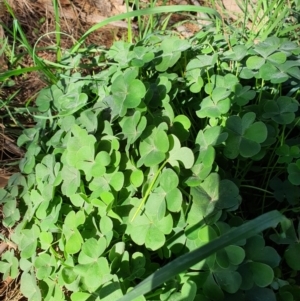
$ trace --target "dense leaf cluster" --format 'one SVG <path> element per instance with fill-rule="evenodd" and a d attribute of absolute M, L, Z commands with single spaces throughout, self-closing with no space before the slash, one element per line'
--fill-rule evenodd
<path fill-rule="evenodd" d="M 295 43 L 272 37 L 258 44 L 241 45 L 236 37 L 226 38 L 208 31 L 200 33 L 190 40 L 183 40 L 175 36 L 152 35 L 135 45 L 120 41 L 115 43 L 110 50 L 95 59 L 95 64 L 102 67 L 102 72 L 84 77 L 79 73 L 71 71 L 77 68 L 82 54 L 67 56 L 63 62 L 71 67 L 56 84 L 42 90 L 37 99 L 36 127 L 25 130 L 17 142 L 28 150 L 20 163 L 21 172 L 11 177 L 8 187 L 0 191 L 0 198 L 3 202 L 4 224 L 7 228 L 15 227 L 11 240 L 18 246 L 19 256 L 12 249 L 3 254 L 0 269 L 6 276 L 17 277 L 20 268 L 22 293 L 31 301 L 46 300 L 116 300 L 142 280 L 173 259 L 208 243 L 263 212 L 272 209 L 289 210 L 291 219 L 286 219 L 282 226 L 282 233 L 265 237 L 261 234 L 240 241 L 217 252 L 150 294 L 134 300 L 255 300 L 289 300 L 297 300 L 300 294 L 292 279 L 298 274 L 285 272 L 286 267 L 298 271 L 299 237 L 292 220 L 300 202 L 300 161 L 299 118 L 300 51 Z M 286 245 L 283 252 L 276 251 L 275 243 Z"/>

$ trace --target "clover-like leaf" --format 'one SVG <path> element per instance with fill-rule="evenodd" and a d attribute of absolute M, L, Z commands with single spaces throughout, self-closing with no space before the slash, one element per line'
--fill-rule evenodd
<path fill-rule="evenodd" d="M 196 187 L 191 187 L 191 194 L 193 198 L 193 202 L 190 211 L 188 215 L 188 221 L 191 225 L 200 221 L 206 216 L 213 212 L 216 209 L 220 210 L 223 209 L 229 209 L 236 206 L 240 203 L 240 198 L 239 191 L 237 187 L 234 183 L 229 180 L 220 180 L 219 175 L 215 173 L 212 173 L 206 178 L 202 184 Z"/>
<path fill-rule="evenodd" d="M 54 270 L 56 263 L 54 256 L 50 256 L 50 255 L 46 253 L 42 253 L 36 258 L 34 262 L 34 266 L 36 269 L 36 276 L 38 280 L 42 280 L 50 276 Z"/>
<path fill-rule="evenodd" d="M 102 257 L 99 258 L 93 262 L 88 264 L 79 264 L 74 267 L 74 272 L 80 276 L 81 276 L 82 281 L 88 290 L 88 291 L 92 292 L 94 291 L 102 285 L 112 279 L 112 275 L 110 274 L 110 270 L 108 262 L 106 258 Z"/>
<path fill-rule="evenodd" d="M 226 124 L 226 130 L 229 136 L 226 141 L 226 145 L 224 151 L 225 156 L 231 159 L 236 158 L 239 154 L 245 158 L 254 156 L 260 151 L 261 147 L 260 143 L 264 142 L 267 137 L 267 129 L 266 125 L 262 121 L 254 122 L 256 115 L 252 112 L 248 112 L 241 118 L 237 116 L 231 116 L 227 119 Z"/>
<path fill-rule="evenodd" d="M 20 212 L 18 208 L 16 199 L 10 199 L 3 205 L 3 209 L 2 207 L 4 217 L 2 221 L 3 225 L 6 227 L 12 227 L 20 218 Z"/>
<path fill-rule="evenodd" d="M 264 106 L 264 110 L 265 112 L 263 115 L 264 118 L 270 118 L 279 124 L 290 124 L 295 118 L 295 113 L 298 109 L 299 105 L 293 98 L 285 96 L 281 96 L 275 100 L 268 100 Z"/>
<path fill-rule="evenodd" d="M 200 130 L 196 138 L 196 142 L 199 146 L 200 153 L 201 152 L 207 150 L 209 146 L 214 146 L 218 145 L 222 143 L 227 139 L 228 135 L 225 131 L 224 133 L 222 129 L 220 126 L 216 126 L 205 129 L 205 131 Z"/>
<path fill-rule="evenodd" d="M 298 204 L 299 200 L 298 201 L 298 197 L 300 194 L 300 190 L 299 186 L 294 185 L 288 180 L 283 181 L 276 177 L 270 181 L 270 186 L 274 191 L 274 196 L 277 201 L 281 202 L 285 200 L 286 199 L 287 200 L 289 204 L 294 205 Z"/>
<path fill-rule="evenodd" d="M 144 175 L 142 171 L 143 170 L 137 169 L 133 171 L 130 176 L 130 180 L 131 182 L 136 188 L 141 186 L 143 183 L 144 179 Z"/>
<path fill-rule="evenodd" d="M 23 273 L 21 277 L 21 282 L 20 289 L 22 294 L 27 298 L 32 301 L 41 301 L 42 299 L 41 292 L 37 284 L 35 276 L 32 274 L 27 273 Z"/>
<path fill-rule="evenodd" d="M 101 238 L 97 240 L 94 238 L 90 238 L 85 241 L 82 246 L 81 251 L 79 254 L 78 258 L 78 262 L 81 264 L 89 264 L 95 262 L 102 255 L 106 248 L 106 242 L 107 244 L 105 237 L 101 237 Z"/>
<path fill-rule="evenodd" d="M 275 53 L 274 53 L 267 57 L 267 60 L 271 62 L 272 63 L 277 64 L 281 64 L 285 63 L 285 62 L 287 58 L 285 53 L 281 52 L 277 52 Z"/>
<path fill-rule="evenodd" d="M 229 111 L 231 103 L 229 98 L 223 98 L 218 91 L 216 95 L 214 95 L 215 99 L 210 97 L 209 96 L 203 99 L 201 103 L 201 109 L 197 111 L 196 112 L 196 113 L 199 118 L 204 118 L 208 117 L 213 118 L 219 117 L 223 114 L 227 113 Z M 224 88 L 223 90 L 227 92 L 226 93 L 228 96 L 229 91 L 227 91 Z M 221 97 L 221 99 L 218 98 Z"/>
<path fill-rule="evenodd" d="M 265 244 L 264 240 L 262 236 L 256 235 L 249 239 L 248 239 L 244 249 L 245 249 L 248 260 L 249 259 L 255 262 L 258 262 L 266 264 L 273 268 L 277 267 L 279 264 L 281 258 L 275 249 L 271 247 L 267 246 L 265 246 Z"/>
<path fill-rule="evenodd" d="M 205 295 L 205 296 L 209 298 L 209 300 L 213 300 L 220 301 L 224 299 L 224 294 L 222 290 L 218 284 L 216 282 L 212 274 L 209 274 L 205 281 L 203 285 L 203 291 Z"/>
<path fill-rule="evenodd" d="M 181 142 L 186 141 L 189 135 L 189 130 L 191 126 L 191 123 L 189 119 L 186 115 L 177 115 L 173 120 L 173 124 L 171 129 L 171 133 L 175 134 L 179 139 Z"/>
<path fill-rule="evenodd" d="M 168 137 L 169 139 L 170 149 L 168 161 L 172 166 L 178 166 L 178 162 L 182 163 L 185 168 L 188 169 L 192 167 L 194 163 L 194 155 L 192 151 L 192 150 L 187 147 L 181 147 L 179 139 L 174 135 L 169 135 Z"/>
<path fill-rule="evenodd" d="M 289 172 L 288 178 L 290 182 L 294 185 L 300 185 L 300 159 L 299 159 L 294 163 L 290 163 L 288 166 L 288 174 Z"/>
<path fill-rule="evenodd" d="M 160 186 L 163 190 L 165 193 L 165 197 L 167 205 L 168 210 L 172 212 L 179 212 L 181 208 L 182 202 L 182 196 L 181 192 L 177 187 L 179 183 L 179 180 L 177 175 L 173 170 L 168 168 L 163 171 L 160 177 Z"/>
<path fill-rule="evenodd" d="M 129 61 L 130 61 L 130 57 L 129 53 L 130 53 L 131 44 L 127 42 L 123 41 L 116 41 L 111 47 L 108 52 L 108 57 L 111 58 L 120 64 L 120 66 L 127 66 Z"/>
<path fill-rule="evenodd" d="M 206 67 L 213 67 L 217 61 L 218 57 L 217 53 L 213 55 L 198 55 L 196 59 L 192 59 L 188 64 L 186 67 L 186 70 L 189 71 L 195 69 Z"/>
<path fill-rule="evenodd" d="M 145 244 L 147 248 L 154 251 L 160 248 L 164 245 L 166 240 L 165 235 L 171 233 L 173 223 L 172 216 L 168 214 L 164 217 L 158 220 L 158 216 L 153 214 L 153 210 L 149 216 L 144 215 L 138 215 L 133 221 L 130 225 L 129 231 L 132 239 L 136 244 L 141 245 Z M 134 207 L 130 214 L 129 218 L 133 216 L 136 210 Z M 149 206 L 148 204 L 152 205 L 151 199 L 150 201 L 149 199 L 146 205 Z M 158 207 L 156 204 L 152 204 L 156 207 Z"/>
<path fill-rule="evenodd" d="M 229 293 L 232 294 L 236 293 L 239 289 L 242 282 L 242 278 L 240 274 L 238 272 L 229 270 L 218 270 L 213 273 L 213 274 L 216 280 L 219 285 L 224 291 Z"/>
<path fill-rule="evenodd" d="M 259 43 L 254 47 L 254 51 L 258 53 L 263 57 L 266 58 L 276 51 L 280 46 L 281 43 L 279 38 L 274 36 L 273 37 L 269 37 L 265 40 L 264 41 Z"/>
<path fill-rule="evenodd" d="M 193 69 L 189 71 L 187 71 L 186 76 L 188 82 L 189 88 L 192 93 L 199 93 L 201 90 L 204 84 L 204 82 L 201 76 L 201 69 Z"/>
<path fill-rule="evenodd" d="M 94 149 L 94 145 L 96 141 L 95 137 L 93 135 L 89 135 L 85 129 L 81 129 L 78 125 L 73 125 L 72 130 L 73 137 L 69 139 L 68 138 L 67 149 L 64 154 L 64 159 L 68 166 L 76 168 L 77 172 L 79 169 L 88 173 L 91 168 L 94 157 L 95 150 Z"/>
<path fill-rule="evenodd" d="M 156 70 L 160 72 L 166 71 L 169 68 L 174 66 L 175 64 L 179 59 L 181 55 L 181 52 L 189 48 L 190 48 L 190 43 L 186 40 L 179 39 L 178 37 L 174 36 L 172 37 L 168 37 L 164 39 L 163 40 L 161 44 L 162 55 L 161 56 L 161 62 L 155 66 Z"/>
<path fill-rule="evenodd" d="M 168 137 L 165 131 L 162 127 L 154 128 L 156 127 L 148 127 L 142 135 L 139 147 L 140 155 L 141 156 L 137 163 L 137 167 L 144 165 L 148 167 L 156 165 L 162 162 L 166 158 L 166 154 L 169 148 L 169 142 Z"/>
<path fill-rule="evenodd" d="M 38 227 L 34 224 L 31 229 L 26 229 L 22 230 L 19 237 L 19 241 L 18 245 L 21 252 L 21 257 L 27 259 L 31 257 L 35 253 L 37 246 L 37 239 L 39 236 L 40 231 Z"/>
<path fill-rule="evenodd" d="M 145 65 L 145 63 L 147 63 L 153 60 L 154 58 L 154 53 L 150 51 L 149 53 L 149 47 L 137 46 L 136 46 L 130 54 L 130 58 L 132 58 L 131 64 L 134 66 L 141 67 Z"/>
<path fill-rule="evenodd" d="M 123 118 L 121 123 L 122 131 L 124 135 L 127 139 L 127 147 L 126 149 L 128 150 L 130 145 L 134 143 L 141 135 L 145 129 L 147 124 L 147 119 L 143 116 L 141 116 L 141 112 L 139 111 L 135 111 L 135 112 L 132 116 L 128 117 L 127 116 Z"/>
<path fill-rule="evenodd" d="M 136 79 L 129 79 L 124 77 L 124 75 L 119 75 L 113 82 L 111 88 L 113 99 L 117 107 L 119 115 L 124 116 L 128 110 L 126 109 L 135 108 L 140 104 L 142 99 L 146 95 L 146 90 L 144 84 L 140 80 Z"/>
<path fill-rule="evenodd" d="M 273 270 L 270 266 L 263 263 L 253 262 L 248 262 L 247 264 L 253 276 L 254 283 L 258 286 L 261 287 L 265 287 L 271 284 L 274 278 L 274 274 Z"/>
<path fill-rule="evenodd" d="M 238 246 L 232 245 L 230 246 L 229 246 L 223 250 L 218 251 L 216 255 L 216 261 L 221 268 L 226 269 L 230 267 L 232 265 L 238 265 L 242 263 L 245 257 L 245 253 L 244 249 Z"/>
<path fill-rule="evenodd" d="M 0 264 L 0 273 L 4 276 L 2 276 L 4 281 L 5 280 L 9 277 L 10 277 L 13 279 L 15 279 L 18 275 L 18 269 L 19 263 L 17 258 L 15 257 L 14 252 L 13 250 L 9 250 L 2 254 Z"/>
<path fill-rule="evenodd" d="M 79 252 L 81 248 L 82 242 L 83 244 L 83 239 L 80 233 L 77 229 L 72 229 L 72 233 L 68 236 L 66 240 L 65 251 L 69 254 L 75 254 Z"/>
<path fill-rule="evenodd" d="M 189 280 L 183 284 L 181 291 L 181 297 L 180 295 L 181 300 L 191 301 L 195 300 L 196 295 L 197 291 L 197 287 L 196 283 L 190 280 Z"/>
<path fill-rule="evenodd" d="M 64 165 L 61 171 L 61 175 L 63 179 L 63 182 L 61 187 L 63 195 L 70 196 L 76 193 L 77 190 L 80 185 L 81 180 L 80 177 L 80 173 L 78 169 L 65 165 Z"/>
<path fill-rule="evenodd" d="M 250 70 L 254 69 L 258 70 L 265 63 L 265 59 L 259 56 L 252 56 L 247 59 L 246 64 L 247 68 L 252 69 Z"/>
<path fill-rule="evenodd" d="M 234 96 L 234 102 L 236 102 L 239 106 L 243 106 L 247 104 L 251 100 L 255 97 L 256 93 L 253 89 L 252 91 L 250 86 L 242 86 L 241 84 L 237 84 L 235 87 Z"/>
<path fill-rule="evenodd" d="M 291 269 L 296 270 L 300 270 L 300 264 L 298 258 L 299 258 L 300 250 L 300 243 L 293 243 L 287 248 L 284 254 L 284 257 L 287 263 Z"/>
<path fill-rule="evenodd" d="M 233 49 L 224 53 L 225 58 L 227 58 L 231 60 L 237 61 L 241 61 L 247 54 L 247 49 L 245 45 L 236 45 L 231 48 Z"/>

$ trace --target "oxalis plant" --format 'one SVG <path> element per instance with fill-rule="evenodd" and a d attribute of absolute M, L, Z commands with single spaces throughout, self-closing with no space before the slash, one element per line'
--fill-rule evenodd
<path fill-rule="evenodd" d="M 0 269 L 5 277 L 20 277 L 22 294 L 31 301 L 46 300 L 107 300 L 204 300 L 300 300 L 298 283 L 300 226 L 295 218 L 299 210 L 300 172 L 299 110 L 300 52 L 296 44 L 287 40 L 271 37 L 260 43 L 241 45 L 238 37 L 226 37 L 209 30 L 201 32 L 190 40 L 183 40 L 176 36 L 151 35 L 134 45 L 123 41 L 116 42 L 110 49 L 93 58 L 93 63 L 100 70 L 91 75 L 83 76 L 77 72 L 83 53 L 65 55 L 60 62 L 69 67 L 57 83 L 42 90 L 36 100 L 35 127 L 24 130 L 17 143 L 26 149 L 26 154 L 20 163 L 20 172 L 11 177 L 6 188 L 0 191 L 0 198 L 3 205 L 3 225 L 12 230 L 9 239 L 18 248 L 9 250 L 2 255 Z M 274 229 L 280 221 L 281 227 Z"/>

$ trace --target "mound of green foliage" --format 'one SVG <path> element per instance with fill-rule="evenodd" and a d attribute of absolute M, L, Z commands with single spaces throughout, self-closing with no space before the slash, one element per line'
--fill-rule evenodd
<path fill-rule="evenodd" d="M 292 42 L 272 37 L 259 44 L 240 45 L 239 39 L 203 31 L 190 40 L 182 40 L 175 36 L 151 35 L 135 45 L 117 41 L 110 49 L 93 58 L 93 63 L 99 70 L 92 75 L 84 76 L 76 72 L 83 54 L 69 55 L 63 61 L 71 70 L 62 75 L 57 83 L 41 91 L 36 101 L 35 128 L 26 129 L 17 142 L 28 151 L 20 164 L 20 173 L 12 176 L 6 189 L 0 190 L 0 199 L 3 204 L 4 224 L 7 228 L 15 227 L 10 239 L 17 245 L 19 253 L 12 249 L 3 254 L 0 269 L 4 276 L 21 277 L 21 291 L 30 301 L 89 300 L 117 300 L 147 277 L 175 259 L 232 232 L 247 221 L 276 208 L 287 216 L 279 229 L 246 237 L 217 251 L 146 295 L 130 300 L 200 300 L 204 301 L 239 300 L 300 300 L 300 289 L 296 284 L 299 279 L 300 227 L 296 218 L 300 203 L 300 123 L 299 108 L 300 64 L 299 47 Z"/>

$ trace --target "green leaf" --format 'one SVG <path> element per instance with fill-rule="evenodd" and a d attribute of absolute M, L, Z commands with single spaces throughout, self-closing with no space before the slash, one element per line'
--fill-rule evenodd
<path fill-rule="evenodd" d="M 183 284 L 181 291 L 181 296 L 182 300 L 191 301 L 195 300 L 195 298 L 197 291 L 197 287 L 196 283 L 190 280 L 189 280 Z"/>
<path fill-rule="evenodd" d="M 274 277 L 274 273 L 272 268 L 266 264 L 254 262 L 250 262 L 246 264 L 249 266 L 249 267 L 253 275 L 253 279 L 256 285 L 260 287 L 265 287 L 269 285 L 273 282 Z"/>
<path fill-rule="evenodd" d="M 188 215 L 188 221 L 190 224 L 194 224 L 202 220 L 206 216 L 213 212 L 216 209 L 220 210 L 225 209 L 229 209 L 234 207 L 240 203 L 239 191 L 237 187 L 234 183 L 229 180 L 220 180 L 219 175 L 215 173 L 212 173 L 206 178 L 202 184 L 197 187 L 191 187 L 191 196 L 193 197 L 193 201 L 191 209 Z"/>
<path fill-rule="evenodd" d="M 243 106 L 247 104 L 248 104 L 249 101 L 255 98 L 256 94 L 257 93 L 253 90 L 251 90 L 251 86 L 243 86 L 240 84 L 236 84 L 234 93 L 235 92 L 234 97 L 235 95 L 234 102 L 236 102 L 239 106 Z"/>
<path fill-rule="evenodd" d="M 103 235 L 105 235 L 112 231 L 113 227 L 113 224 L 111 219 L 107 216 L 102 216 L 100 220 L 100 230 Z"/>
<path fill-rule="evenodd" d="M 79 188 L 81 179 L 80 178 L 80 173 L 78 169 L 65 165 L 64 165 L 61 172 L 62 180 L 63 178 L 63 183 L 61 189 L 63 194 L 70 197 L 72 195 L 76 193 L 78 188 Z"/>
<path fill-rule="evenodd" d="M 9 277 L 13 279 L 14 279 L 18 276 L 19 272 L 19 264 L 18 260 L 14 255 L 14 251 L 12 250 L 8 251 L 6 251 L 6 252 L 2 254 L 0 264 L 0 273 L 2 273 L 2 279 L 5 280 Z"/>
<path fill-rule="evenodd" d="M 167 168 L 165 169 L 164 169 L 159 179 L 160 181 L 160 185 L 166 193 L 167 193 L 177 187 L 179 183 L 179 180 L 177 175 L 172 169 L 168 168 Z"/>
<path fill-rule="evenodd" d="M 145 129 L 147 124 L 147 119 L 143 116 L 141 116 L 141 112 L 139 111 L 135 111 L 135 112 L 132 116 L 128 117 L 127 116 L 122 119 L 121 125 L 123 133 L 127 139 L 127 150 L 129 147 L 129 145 L 134 143 L 141 135 Z"/>
<path fill-rule="evenodd" d="M 218 284 L 216 282 L 212 275 L 209 275 L 203 285 L 203 291 L 205 295 L 209 298 L 213 300 L 220 301 L 224 299 L 224 294 L 222 290 Z"/>
<path fill-rule="evenodd" d="M 207 97 L 202 100 L 201 105 L 201 109 L 195 112 L 199 118 L 207 118 L 205 117 L 216 118 L 221 116 L 224 114 L 228 113 L 231 103 L 229 98 L 222 99 L 220 100 L 216 100 L 219 98 L 214 99 L 210 97 Z M 219 96 L 218 94 L 216 97 Z"/>
<path fill-rule="evenodd" d="M 261 57 L 257 56 L 252 56 L 247 59 L 246 64 L 247 68 L 252 69 L 258 69 L 256 70 L 260 69 L 261 66 L 265 63 L 265 59 Z"/>
<path fill-rule="evenodd" d="M 186 141 L 189 135 L 189 130 L 191 126 L 191 123 L 188 117 L 184 115 L 179 115 L 174 118 L 173 123 L 171 130 L 171 132 L 177 136 L 180 140 L 181 142 Z"/>
<path fill-rule="evenodd" d="M 221 127 L 219 126 L 216 126 L 205 129 L 205 131 L 200 130 L 196 138 L 196 142 L 199 146 L 200 153 L 201 152 L 207 150 L 209 146 L 215 146 L 220 144 L 224 142 L 228 136 L 227 132 L 223 132 Z"/>
<path fill-rule="evenodd" d="M 74 282 L 76 280 L 77 276 L 77 275 L 74 271 L 73 266 L 72 268 L 70 267 L 63 267 L 62 272 L 62 276 L 63 280 L 66 284 L 70 284 Z"/>
<path fill-rule="evenodd" d="M 94 238 L 90 238 L 85 241 L 82 246 L 81 251 L 78 257 L 78 262 L 81 264 L 89 264 L 94 262 L 102 255 L 106 248 L 106 240 L 103 236 L 101 238 L 97 240 Z"/>
<path fill-rule="evenodd" d="M 39 288 L 37 285 L 34 275 L 27 273 L 23 273 L 21 277 L 21 284 L 20 289 L 22 294 L 31 301 L 41 301 L 42 299 L 41 293 Z"/>
<path fill-rule="evenodd" d="M 275 294 L 274 291 L 268 288 L 253 287 L 253 288 L 247 291 L 246 292 L 246 300 L 250 300 L 265 301 L 276 301 L 277 299 Z"/>
<path fill-rule="evenodd" d="M 287 263 L 291 269 L 296 270 L 300 270 L 299 256 L 300 252 L 300 243 L 293 243 L 287 248 L 284 254 L 284 257 Z"/>
<path fill-rule="evenodd" d="M 119 75 L 113 82 L 111 88 L 112 96 L 113 94 L 113 99 L 117 107 L 118 115 L 122 116 L 126 115 L 127 109 L 136 108 L 140 104 L 142 99 L 146 95 L 146 90 L 144 84 L 140 80 L 136 79 L 126 79 L 123 75 Z"/>
<path fill-rule="evenodd" d="M 247 49 L 245 45 L 235 45 L 232 49 L 231 51 L 228 51 L 224 53 L 225 57 L 231 60 L 237 61 L 241 61 L 247 54 Z"/>
<path fill-rule="evenodd" d="M 238 265 L 242 263 L 245 257 L 245 253 L 244 249 L 240 247 L 235 245 L 232 245 L 225 248 L 225 251 L 227 254 L 229 262 L 234 265 Z"/>
<path fill-rule="evenodd" d="M 201 70 L 199 69 L 193 69 L 191 70 L 186 72 L 186 78 L 190 87 L 190 91 L 193 93 L 199 93 L 201 90 L 204 84 L 204 82 L 201 76 Z"/>
<path fill-rule="evenodd" d="M 297 163 L 290 163 L 288 166 L 288 178 L 290 182 L 294 185 L 300 185 L 300 159 L 299 159 L 295 162 Z"/>
<path fill-rule="evenodd" d="M 281 43 L 278 37 L 272 36 L 274 37 L 269 37 L 265 40 L 256 45 L 255 44 L 254 51 L 258 53 L 265 58 L 266 58 L 269 56 L 279 48 Z"/>
<path fill-rule="evenodd" d="M 188 71 L 195 69 L 207 67 L 213 67 L 217 61 L 218 57 L 217 53 L 213 55 L 198 55 L 196 59 L 193 59 L 187 64 L 186 69 Z"/>
<path fill-rule="evenodd" d="M 110 273 L 108 262 L 106 258 L 101 257 L 92 263 L 88 264 L 79 264 L 74 267 L 74 271 L 80 276 L 82 277 L 82 280 L 87 289 L 92 292 L 99 288 L 102 285 L 112 279 L 112 275 Z"/>
<path fill-rule="evenodd" d="M 137 169 L 133 171 L 130 176 L 130 181 L 136 188 L 140 187 L 143 183 L 144 179 L 144 175 L 142 171 L 143 170 Z"/>
<path fill-rule="evenodd" d="M 164 38 L 161 44 L 162 55 L 161 56 L 161 61 L 159 64 L 155 65 L 156 70 L 160 72 L 164 72 L 165 71 L 169 68 L 174 66 L 175 64 L 179 59 L 181 55 L 181 52 L 189 48 L 190 48 L 190 43 L 186 40 L 179 39 L 178 37 L 174 36 L 172 37 L 168 37 Z"/>
<path fill-rule="evenodd" d="M 144 295 L 163 283 L 166 282 L 173 277 L 206 258 L 217 251 L 242 239 L 248 238 L 264 230 L 269 227 L 273 227 L 284 218 L 278 211 L 272 211 L 262 215 L 255 219 L 227 232 L 226 235 L 218 238 L 204 246 L 189 253 L 179 257 L 157 271 L 144 280 L 135 288 L 117 301 L 129 301 L 141 295 Z"/>
<path fill-rule="evenodd" d="M 171 190 L 166 194 L 166 201 L 168 210 L 172 212 L 179 212 L 182 206 L 182 201 L 183 199 L 181 191 L 177 188 L 175 188 Z"/>
<path fill-rule="evenodd" d="M 36 269 L 36 276 L 38 280 L 42 280 L 48 278 L 52 273 L 56 264 L 56 261 L 54 257 L 46 253 L 42 253 L 35 259 L 34 264 L 34 265 Z"/>
<path fill-rule="evenodd" d="M 141 245 L 145 244 L 145 246 L 151 250 L 156 250 L 162 247 L 166 243 L 165 234 L 169 234 L 172 230 L 173 221 L 172 216 L 168 214 L 166 217 L 158 218 L 157 214 L 159 210 L 159 206 L 153 203 L 151 199 L 149 199 L 146 205 L 148 208 L 147 212 L 149 217 L 142 215 L 137 216 L 131 223 L 129 227 L 129 231 L 132 239 L 136 244 Z M 129 218 L 131 221 L 136 209 L 134 208 L 130 213 Z M 149 206 L 154 208 L 150 211 Z"/>
<path fill-rule="evenodd" d="M 190 149 L 186 147 L 182 147 L 181 148 L 179 139 L 174 135 L 169 135 L 168 138 L 169 139 L 170 149 L 168 161 L 172 166 L 177 166 L 178 162 L 182 163 L 185 168 L 189 169 L 193 166 L 194 162 L 194 155 L 191 149 Z"/>
<path fill-rule="evenodd" d="M 231 294 L 232 294 L 236 293 L 239 289 L 242 282 L 242 278 L 240 274 L 239 273 L 235 271 L 225 270 L 218 270 L 213 273 L 216 280 L 220 287 L 225 291 Z"/>
<path fill-rule="evenodd" d="M 73 229 L 72 231 L 73 233 L 67 238 L 65 247 L 65 251 L 69 254 L 75 254 L 79 252 L 81 248 L 83 241 L 82 237 L 80 233 L 77 229 Z"/>
<path fill-rule="evenodd" d="M 73 292 L 71 295 L 71 301 L 87 301 L 91 296 L 91 294 L 90 293 L 82 292 Z"/>
<path fill-rule="evenodd" d="M 272 63 L 277 64 L 281 64 L 285 63 L 285 62 L 287 58 L 285 53 L 281 52 L 277 52 L 275 53 L 274 53 L 267 57 L 267 60 L 271 62 Z"/>
<path fill-rule="evenodd" d="M 21 257 L 27 259 L 31 257 L 36 252 L 37 244 L 37 239 L 39 235 L 40 231 L 38 227 L 34 224 L 31 229 L 25 229 L 21 231 L 19 238 L 19 248 L 21 252 Z"/>
<path fill-rule="evenodd" d="M 256 115 L 252 112 L 248 112 L 241 118 L 237 116 L 231 116 L 227 119 L 226 124 L 226 129 L 229 135 L 226 141 L 226 145 L 224 150 L 224 154 L 229 158 L 232 159 L 236 158 L 239 154 L 245 158 L 254 156 L 260 151 L 261 147 L 260 143 L 264 142 L 267 137 L 267 127 L 262 121 L 254 122 Z"/>
<path fill-rule="evenodd" d="M 150 167 L 158 164 L 165 160 L 167 152 L 169 148 L 169 142 L 168 137 L 165 131 L 161 127 L 157 128 L 153 127 L 148 127 L 141 138 L 141 141 L 139 146 L 140 158 L 137 163 L 137 167 L 144 165 Z"/>
<path fill-rule="evenodd" d="M 265 112 L 263 115 L 264 118 L 270 118 L 279 124 L 289 124 L 293 122 L 295 118 L 295 112 L 297 112 L 299 105 L 293 98 L 285 96 L 281 96 L 275 100 L 268 100 L 264 106 L 264 110 Z"/>
<path fill-rule="evenodd" d="M 6 227 L 10 227 L 14 226 L 16 222 L 20 219 L 20 213 L 18 208 L 17 207 L 17 202 L 15 199 L 11 199 L 3 205 L 3 213 L 5 218 L 3 220 L 3 225 Z"/>

